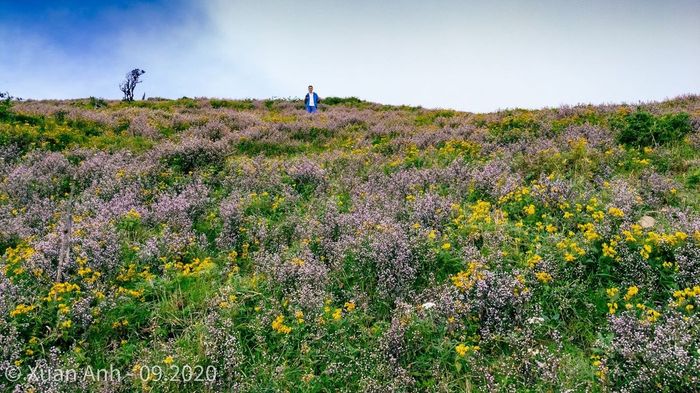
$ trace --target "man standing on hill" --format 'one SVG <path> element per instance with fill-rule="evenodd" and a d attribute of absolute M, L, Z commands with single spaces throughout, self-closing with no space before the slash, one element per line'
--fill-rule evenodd
<path fill-rule="evenodd" d="M 308 88 L 308 92 L 305 97 L 305 106 L 308 113 L 314 113 L 317 111 L 317 107 L 320 100 L 318 96 L 314 91 L 313 93 L 313 86 L 309 84 Z"/>

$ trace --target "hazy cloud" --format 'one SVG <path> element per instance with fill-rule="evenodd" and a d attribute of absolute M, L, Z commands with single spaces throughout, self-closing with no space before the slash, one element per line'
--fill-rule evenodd
<path fill-rule="evenodd" d="M 0 51 L 11 54 L 0 61 L 0 86 L 22 96 L 44 98 L 97 96 L 119 98 L 116 83 L 133 66 L 148 70 L 140 89 L 150 96 L 286 97 L 303 95 L 306 84 L 313 83 L 321 95 L 356 96 L 378 102 L 485 111 L 508 107 L 536 107 L 566 104 L 651 100 L 700 91 L 700 3 L 692 1 L 590 1 L 586 2 L 532 1 L 463 2 L 459 1 L 330 1 L 318 2 L 209 0 L 201 2 L 137 2 L 95 13 L 92 17 L 105 21 L 106 28 L 88 32 L 95 36 L 88 44 L 83 36 L 52 39 L 49 32 L 11 23 L 11 16 L 0 17 Z M 137 17 L 122 24 L 114 21 L 137 8 Z"/>

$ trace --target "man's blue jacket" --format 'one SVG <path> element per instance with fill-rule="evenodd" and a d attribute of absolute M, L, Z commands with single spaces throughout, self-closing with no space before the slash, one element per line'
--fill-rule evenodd
<path fill-rule="evenodd" d="M 314 102 L 317 107 L 320 101 L 316 92 L 313 93 L 314 97 Z M 309 106 L 309 93 L 307 93 L 305 97 L 305 106 Z"/>

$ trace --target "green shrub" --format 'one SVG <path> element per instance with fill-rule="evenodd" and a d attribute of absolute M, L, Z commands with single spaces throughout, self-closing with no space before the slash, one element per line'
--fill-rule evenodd
<path fill-rule="evenodd" d="M 690 116 L 684 112 L 673 114 L 668 114 L 657 117 L 648 112 L 638 109 L 637 111 L 627 114 L 621 119 L 611 121 L 613 128 L 619 130 L 618 141 L 625 144 L 640 147 L 666 144 L 681 139 L 691 131 Z"/>
<path fill-rule="evenodd" d="M 290 135 L 291 139 L 299 141 L 310 142 L 319 141 L 325 141 L 333 136 L 333 131 L 325 128 L 311 127 L 307 129 L 301 129 L 293 131 Z"/>
<path fill-rule="evenodd" d="M 106 129 L 104 125 L 93 121 L 82 119 L 77 119 L 73 120 L 69 120 L 65 123 L 73 129 L 70 131 L 79 135 L 81 134 L 85 136 L 98 136 L 103 134 Z M 63 121 L 59 121 L 60 124 Z"/>
<path fill-rule="evenodd" d="M 298 154 L 305 151 L 304 146 L 293 145 L 289 144 L 283 144 L 265 141 L 243 139 L 235 146 L 239 153 L 251 156 L 255 156 L 262 154 L 269 157 L 274 156 Z"/>
<path fill-rule="evenodd" d="M 215 99 L 210 100 L 211 107 L 217 109 L 222 108 L 226 108 L 238 110 L 247 110 L 254 109 L 254 103 L 250 100 L 233 100 Z"/>
<path fill-rule="evenodd" d="M 354 96 L 352 97 L 327 97 L 322 100 L 322 103 L 328 105 L 338 105 L 357 106 L 366 102 Z"/>
<path fill-rule="evenodd" d="M 423 126 L 427 125 L 434 124 L 437 119 L 442 118 L 451 118 L 455 115 L 455 111 L 451 110 L 444 110 L 439 110 L 431 111 L 419 114 L 416 116 L 415 123 L 418 126 Z"/>
<path fill-rule="evenodd" d="M 689 172 L 686 179 L 686 183 L 689 189 L 690 188 L 698 188 L 700 185 L 700 168 L 695 168 L 695 169 Z"/>
<path fill-rule="evenodd" d="M 665 143 L 680 140 L 686 135 L 692 131 L 689 113 L 682 112 L 675 114 L 667 114 L 657 118 L 656 129 L 658 136 L 659 143 Z"/>
<path fill-rule="evenodd" d="M 0 121 L 6 121 L 11 120 L 12 115 L 11 110 L 12 104 L 12 100 L 11 102 L 12 97 L 7 93 L 0 93 Z"/>
<path fill-rule="evenodd" d="M 89 99 L 89 104 L 91 108 L 96 108 L 94 109 L 105 107 L 107 107 L 107 103 L 104 99 L 91 96 Z"/>
<path fill-rule="evenodd" d="M 540 135 L 541 125 L 531 112 L 517 109 L 515 110 L 508 110 L 503 112 L 503 116 L 498 121 L 488 122 L 486 125 L 492 135 L 499 141 L 505 143 L 510 143 L 525 139 L 534 137 Z"/>

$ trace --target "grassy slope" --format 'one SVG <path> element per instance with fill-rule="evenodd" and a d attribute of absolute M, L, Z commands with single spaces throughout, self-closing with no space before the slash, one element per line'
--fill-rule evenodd
<path fill-rule="evenodd" d="M 645 147 L 615 143 L 623 131 L 634 127 L 636 107 L 626 105 L 507 111 L 487 115 L 340 101 L 309 120 L 296 103 L 182 99 L 131 103 L 82 100 L 17 103 L 0 123 L 0 144 L 8 151 L 0 200 L 5 212 L 21 218 L 37 200 L 20 195 L 8 181 L 31 156 L 58 152 L 77 168 L 87 160 L 84 148 L 112 152 L 131 151 L 119 169 L 105 175 L 106 187 L 132 188 L 144 193 L 137 206 L 106 225 L 118 238 L 118 260 L 112 264 L 76 260 L 68 267 L 65 280 L 76 287 L 56 286 L 50 266 L 37 271 L 38 241 L 59 232 L 61 207 L 72 187 L 87 221 L 100 215 L 85 202 L 96 190 L 90 179 L 75 181 L 69 169 L 55 174 L 50 182 L 20 187 L 33 196 L 57 201 L 54 218 L 38 229 L 33 237 L 18 236 L 9 230 L 2 232 L 4 279 L 8 286 L 2 335 L 19 341 L 21 352 L 5 354 L 5 360 L 26 368 L 49 355 L 51 347 L 60 349 L 57 364 L 109 366 L 140 372 L 142 367 L 182 365 L 217 366 L 219 384 L 127 381 L 108 390 L 214 391 L 233 386 L 247 391 L 410 390 L 448 391 L 510 387 L 519 390 L 603 390 L 639 380 L 640 366 L 621 357 L 608 317 L 627 313 L 646 327 L 672 317 L 676 309 L 695 322 L 692 293 L 681 306 L 667 303 L 693 279 L 678 276 L 678 248 L 700 243 L 700 232 L 681 231 L 664 211 L 673 207 L 698 212 L 700 169 L 697 132 Z M 147 218 L 161 195 L 176 195 L 196 180 L 206 185 L 208 198 L 184 215 L 188 232 L 169 221 Z M 700 99 L 694 96 L 641 106 L 656 125 L 671 113 L 689 113 L 688 125 L 700 116 Z M 151 238 L 171 241 L 164 226 L 198 238 L 149 258 L 140 253 Z M 658 370 L 650 380 L 677 391 L 698 375 L 683 368 L 677 381 Z M 632 225 L 644 215 L 656 216 L 660 241 Z M 484 180 L 474 176 L 494 161 L 507 168 Z M 366 219 L 362 227 L 332 226 L 333 219 Z M 235 218 L 224 215 L 222 202 L 235 195 Z M 235 223 L 231 241 L 220 247 L 228 220 Z M 628 200 L 615 194 L 621 183 L 633 189 Z M 145 168 L 147 154 L 156 154 L 156 168 Z M 92 317 L 90 323 L 80 323 L 81 307 Z M 439 304 L 429 311 L 419 306 L 426 300 Z M 77 233 L 86 248 L 92 233 Z M 354 237 L 361 240 L 348 246 L 336 244 Z M 651 245 L 650 255 L 640 258 L 645 245 Z M 56 267 L 56 255 L 48 255 L 49 265 Z M 651 172 L 660 184 L 647 184 Z M 700 335 L 692 331 L 690 349 Z M 624 240 L 630 230 L 635 240 Z"/>

